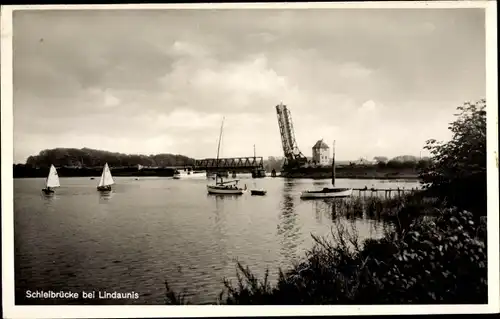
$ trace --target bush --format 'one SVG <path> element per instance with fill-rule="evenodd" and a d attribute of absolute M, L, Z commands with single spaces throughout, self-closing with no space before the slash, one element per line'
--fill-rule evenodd
<path fill-rule="evenodd" d="M 445 143 L 434 140 L 427 141 L 426 148 L 432 153 L 432 161 L 420 174 L 424 188 L 431 194 L 445 199 L 451 204 L 464 209 L 472 211 L 478 217 L 486 213 L 487 198 L 486 169 L 486 101 L 481 100 L 475 103 L 467 103 L 457 108 L 459 112 L 455 121 L 450 124 L 449 128 L 453 134 L 452 139 Z"/>
<path fill-rule="evenodd" d="M 267 280 L 260 281 L 246 268 L 239 264 L 239 279 L 236 288 L 226 281 L 226 304 L 383 304 L 414 303 L 418 304 L 455 303 L 487 303 L 487 283 L 486 248 L 482 229 L 486 225 L 475 225 L 470 212 L 451 209 L 440 210 L 438 217 L 424 217 L 416 219 L 404 233 L 391 232 L 379 240 L 368 239 L 360 246 L 356 239 L 340 228 L 337 233 L 332 233 L 333 241 L 314 237 L 316 244 L 309 252 L 306 260 L 286 273 L 280 272 L 278 283 L 272 288 Z"/>

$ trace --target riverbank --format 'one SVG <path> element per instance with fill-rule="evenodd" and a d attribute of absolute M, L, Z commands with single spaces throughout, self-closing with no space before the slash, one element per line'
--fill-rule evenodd
<path fill-rule="evenodd" d="M 408 168 L 402 168 L 398 169 L 392 168 L 379 168 L 375 166 L 363 166 L 361 167 L 342 167 L 336 168 L 335 172 L 336 178 L 363 179 L 379 179 L 384 180 L 403 179 L 414 180 L 419 179 L 419 173 L 416 169 Z M 281 172 L 280 177 L 289 178 L 302 178 L 323 179 L 332 178 L 332 169 L 329 167 L 322 167 L 320 168 L 302 168 L 287 172 Z"/>
<path fill-rule="evenodd" d="M 172 177 L 176 171 L 174 168 L 143 168 L 139 170 L 137 167 L 126 167 L 122 168 L 111 168 L 112 176 L 129 177 L 144 177 L 148 176 L 167 177 Z M 59 177 L 97 177 L 102 175 L 102 168 L 71 168 L 61 167 L 57 169 Z M 13 173 L 14 178 L 43 178 L 47 177 L 49 170 L 48 168 L 34 168 L 14 166 Z"/>
<path fill-rule="evenodd" d="M 401 179 L 410 180 L 414 180 L 418 179 L 418 172 L 410 169 L 378 169 L 370 167 L 364 168 L 339 168 L 336 172 L 336 177 L 346 179 L 368 179 L 391 180 Z M 120 167 L 122 168 L 110 167 L 113 176 L 136 177 L 154 176 L 155 177 L 172 177 L 175 172 L 175 168 L 143 168 L 139 170 L 137 167 Z M 283 172 L 276 177 L 291 178 L 331 179 L 331 168 L 316 168 L 314 169 L 302 169 L 291 172 Z M 61 167 L 56 169 L 60 177 L 96 177 L 102 175 L 102 168 L 98 167 L 94 168 L 75 168 Z M 26 178 L 47 177 L 49 168 L 35 168 L 18 165 L 14 165 L 13 170 L 13 178 Z M 266 176 L 270 176 L 269 172 Z"/>

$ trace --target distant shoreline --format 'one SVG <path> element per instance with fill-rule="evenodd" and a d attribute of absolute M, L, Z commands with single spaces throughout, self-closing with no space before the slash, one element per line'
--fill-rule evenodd
<path fill-rule="evenodd" d="M 137 167 L 126 167 L 124 168 L 111 168 L 111 172 L 114 177 L 144 177 L 149 176 L 168 177 L 172 177 L 177 170 L 173 168 L 157 168 L 153 169 L 149 168 L 138 169 Z M 71 177 L 99 177 L 102 173 L 102 168 L 72 168 L 62 167 L 57 169 L 60 178 Z M 47 177 L 48 172 L 48 168 L 40 168 L 14 167 L 13 174 L 13 178 L 17 179 L 22 178 L 28 178 Z"/>
<path fill-rule="evenodd" d="M 408 168 L 378 168 L 373 166 L 357 167 L 344 167 L 346 166 L 336 169 L 336 178 L 343 179 L 341 178 L 356 179 L 372 179 L 387 180 L 404 179 L 419 180 L 419 174 L 416 169 Z M 301 178 L 324 179 L 332 178 L 332 173 L 331 168 L 325 167 L 323 168 L 303 168 L 287 172 L 282 172 L 279 177 L 292 178 Z"/>
<path fill-rule="evenodd" d="M 341 179 L 364 179 L 393 180 L 401 179 L 412 180 L 419 180 L 418 171 L 411 169 L 379 169 L 371 167 L 341 167 L 336 172 L 336 178 Z M 143 168 L 139 170 L 135 167 L 127 167 L 123 168 L 111 168 L 112 175 L 116 177 L 173 177 L 176 171 L 176 168 Z M 291 172 L 277 172 L 276 178 L 307 179 L 330 179 L 332 176 L 331 169 L 327 168 L 317 168 L 313 169 L 302 169 Z M 72 168 L 62 167 L 58 169 L 58 174 L 60 178 L 71 177 L 99 177 L 102 173 L 102 168 Z M 46 178 L 48 173 L 48 168 L 33 168 L 16 166 L 13 171 L 13 178 L 17 179 L 24 178 Z M 267 177 L 271 177 L 270 172 L 267 172 Z"/>
<path fill-rule="evenodd" d="M 374 180 L 413 180 L 418 181 L 419 179 L 418 175 L 397 175 L 393 176 L 375 175 L 348 175 L 338 176 L 337 174 L 336 179 L 350 179 L 369 180 L 373 179 Z M 278 178 L 301 179 L 309 179 L 318 180 L 331 179 L 331 175 L 329 176 L 287 176 L 279 175 Z"/>

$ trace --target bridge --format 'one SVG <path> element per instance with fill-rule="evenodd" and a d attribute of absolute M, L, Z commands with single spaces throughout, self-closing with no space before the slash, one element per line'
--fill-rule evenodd
<path fill-rule="evenodd" d="M 222 170 L 226 170 L 238 172 L 250 172 L 256 170 L 264 170 L 263 157 L 238 157 L 236 158 L 224 158 L 216 159 L 212 158 L 206 159 L 196 160 L 193 169 L 196 170 L 204 170 L 209 171 Z"/>

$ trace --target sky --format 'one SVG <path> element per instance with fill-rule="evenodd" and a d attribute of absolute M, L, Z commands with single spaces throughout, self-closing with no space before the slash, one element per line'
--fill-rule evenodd
<path fill-rule="evenodd" d="M 376 156 L 420 155 L 427 139 L 447 140 L 451 136 L 447 128 L 457 107 L 466 101 L 474 101 L 486 97 L 484 10 L 479 9 L 292 9 L 172 10 L 122 10 L 16 11 L 13 16 L 14 162 L 20 163 L 43 150 L 57 147 L 90 148 L 133 154 L 175 153 L 197 158 L 215 157 L 221 121 L 225 117 L 221 157 L 253 156 L 253 144 L 258 156 L 283 156 L 275 105 L 283 102 L 290 109 L 298 148 L 309 158 L 316 140 L 323 138 L 329 146 L 336 140 L 336 157 L 340 160 L 371 159 Z"/>

